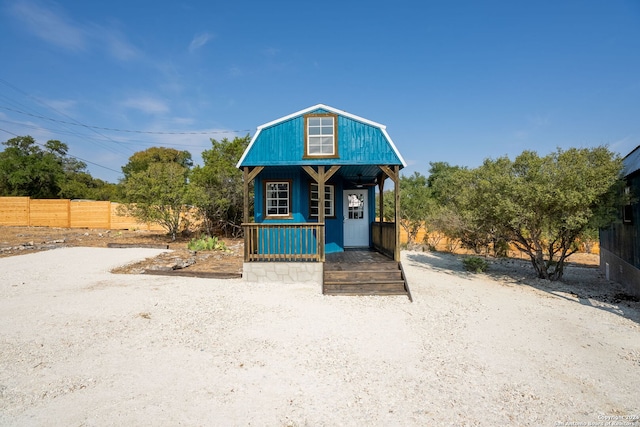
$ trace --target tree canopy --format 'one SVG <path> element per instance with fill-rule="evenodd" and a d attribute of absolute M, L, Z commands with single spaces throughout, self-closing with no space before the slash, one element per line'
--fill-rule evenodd
<path fill-rule="evenodd" d="M 2 143 L 6 147 L 0 154 L 0 196 L 29 196 L 33 198 L 88 198 L 107 201 L 114 191 L 114 186 L 94 178 L 87 172 L 85 163 L 73 157 L 68 155 L 68 146 L 64 143 L 57 140 L 50 140 L 43 144 L 38 144 L 32 136 L 19 136 Z"/>
<path fill-rule="evenodd" d="M 129 163 L 122 168 L 125 173 L 125 177 L 121 184 L 126 202 L 126 212 L 142 222 L 152 222 L 161 225 L 171 236 L 175 240 L 183 222 L 186 211 L 188 185 L 189 167 L 192 163 L 190 153 L 169 148 L 153 147 L 147 150 L 135 153 L 130 158 Z"/>
<path fill-rule="evenodd" d="M 241 225 L 243 218 L 243 173 L 235 166 L 249 143 L 250 139 L 248 135 L 242 138 L 237 137 L 232 140 L 225 138 L 220 141 L 211 138 L 212 148 L 204 151 L 202 155 L 204 166 L 195 166 L 191 173 L 189 202 L 197 207 L 205 221 L 208 234 L 213 234 L 214 228 L 234 237 L 241 235 Z"/>
<path fill-rule="evenodd" d="M 124 180 L 126 180 L 132 175 L 138 172 L 146 171 L 152 163 L 175 163 L 186 169 L 190 169 L 193 165 L 192 157 L 189 151 L 181 151 L 176 149 L 164 147 L 152 147 L 145 150 L 134 153 L 129 159 L 127 164 L 121 168 L 124 175 Z"/>
<path fill-rule="evenodd" d="M 459 170 L 440 183 L 448 198 L 448 204 L 463 217 L 464 229 L 476 234 L 468 236 L 467 244 L 473 243 L 484 245 L 504 239 L 528 255 L 539 277 L 554 280 L 562 278 L 566 258 L 577 251 L 579 239 L 595 228 L 612 220 L 619 205 L 622 161 L 604 146 L 590 149 L 571 149 L 564 151 L 560 149 L 553 153 L 542 157 L 532 151 L 525 151 L 512 161 L 506 157 L 485 160 L 481 167 L 471 170 Z"/>

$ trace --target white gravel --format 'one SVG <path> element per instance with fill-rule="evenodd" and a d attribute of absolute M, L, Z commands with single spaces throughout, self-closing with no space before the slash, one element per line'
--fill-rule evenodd
<path fill-rule="evenodd" d="M 515 265 L 495 265 L 493 275 L 473 275 L 460 271 L 460 261 L 453 255 L 403 252 L 403 261 L 415 302 L 403 297 L 324 297 L 317 285 L 249 284 L 239 279 L 227 280 L 110 274 L 111 268 L 161 253 L 152 249 L 69 248 L 0 259 L 0 425 L 23 426 L 207 425 L 244 426 L 410 426 L 441 425 L 496 426 L 623 425 L 640 426 L 640 318 L 637 303 L 608 303 L 571 293 L 574 287 L 531 279 L 526 273 L 506 275 Z M 574 284 L 584 280 L 585 292 L 606 293 L 595 269 L 572 268 Z"/>

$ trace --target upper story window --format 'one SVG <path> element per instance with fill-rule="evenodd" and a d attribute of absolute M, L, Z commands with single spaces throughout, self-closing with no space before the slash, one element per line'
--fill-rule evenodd
<path fill-rule="evenodd" d="M 337 116 L 329 114 L 315 114 L 305 116 L 305 157 L 337 157 Z"/>
<path fill-rule="evenodd" d="M 291 193 L 290 189 L 291 185 L 291 181 L 269 181 L 265 183 L 265 211 L 267 217 L 290 217 L 291 215 L 290 209 L 291 205 Z"/>

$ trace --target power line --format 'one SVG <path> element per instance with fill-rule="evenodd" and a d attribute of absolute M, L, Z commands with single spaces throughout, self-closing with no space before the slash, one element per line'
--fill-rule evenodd
<path fill-rule="evenodd" d="M 66 156 L 70 157 L 74 159 L 79 160 L 86 163 L 91 164 L 98 167 L 120 174 L 122 174 L 122 171 L 120 171 L 101 165 L 91 161 L 83 159 L 79 157 L 66 153 Z M 2 131 L 15 136 L 20 138 L 20 136 L 14 133 L 1 128 L 0 127 L 0 131 Z M 44 144 L 39 143 L 36 141 L 34 141 L 36 145 L 42 146 L 42 147 L 46 148 L 48 147 Z"/>
<path fill-rule="evenodd" d="M 4 79 L 0 78 L 0 83 L 1 83 L 28 98 L 33 100 L 39 104 L 43 105 L 49 109 L 54 111 L 59 114 L 72 120 L 76 123 L 83 125 L 79 121 L 58 110 L 33 96 L 17 87 Z M 87 138 L 87 140 L 99 145 L 108 150 L 118 154 L 124 154 L 123 152 L 119 152 L 111 145 L 105 144 L 105 143 L 93 140 L 91 138 Z M 94 129 L 89 129 L 93 132 L 119 145 L 119 143 L 111 138 L 100 133 Z M 22 105 L 18 102 L 12 100 L 6 96 L 3 97 L 11 101 L 15 104 Z M 31 113 L 27 113 L 23 111 L 22 113 L 31 114 L 35 117 L 36 115 Z M 131 150 L 127 147 L 120 147 L 126 149 L 131 152 Z M 68 123 L 59 122 L 63 125 L 67 125 Z"/>
<path fill-rule="evenodd" d="M 70 131 L 53 129 L 48 128 L 37 125 L 29 124 L 26 123 L 0 119 L 0 123 L 5 123 L 17 125 L 36 130 L 45 130 L 55 134 L 68 135 L 72 135 L 84 138 L 91 138 L 85 135 Z M 165 144 L 155 141 L 148 141 L 133 139 L 129 139 L 125 141 L 119 141 L 119 144 L 124 145 L 143 145 L 160 146 L 183 147 L 193 147 L 202 148 L 202 144 L 186 144 L 178 142 L 173 142 L 170 144 Z"/>
<path fill-rule="evenodd" d="M 17 113 L 40 119 L 48 120 L 53 122 L 76 126 L 86 127 L 84 128 L 129 133 L 165 135 L 197 135 L 220 134 L 233 133 L 250 132 L 250 130 L 240 130 L 218 131 L 201 131 L 197 132 L 193 131 L 185 132 L 151 131 L 133 130 L 86 125 L 82 123 L 74 123 L 30 113 L 15 109 L 3 106 L 0 106 L 0 108 Z"/>

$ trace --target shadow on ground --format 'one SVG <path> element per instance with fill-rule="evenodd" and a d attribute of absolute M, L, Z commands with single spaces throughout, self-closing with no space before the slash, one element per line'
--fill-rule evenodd
<path fill-rule="evenodd" d="M 575 263 L 567 263 L 562 281 L 551 281 L 543 279 L 539 279 L 530 263 L 524 260 L 511 258 L 497 259 L 488 258 L 489 265 L 488 272 L 476 274 L 465 271 L 462 262 L 465 256 L 439 252 L 409 252 L 405 256 L 411 267 L 425 268 L 471 280 L 475 277 L 482 276 L 492 279 L 498 283 L 520 286 L 527 286 L 563 299 L 615 314 L 640 323 L 640 299 L 626 293 L 624 287 L 616 282 L 608 281 L 596 267 Z"/>

